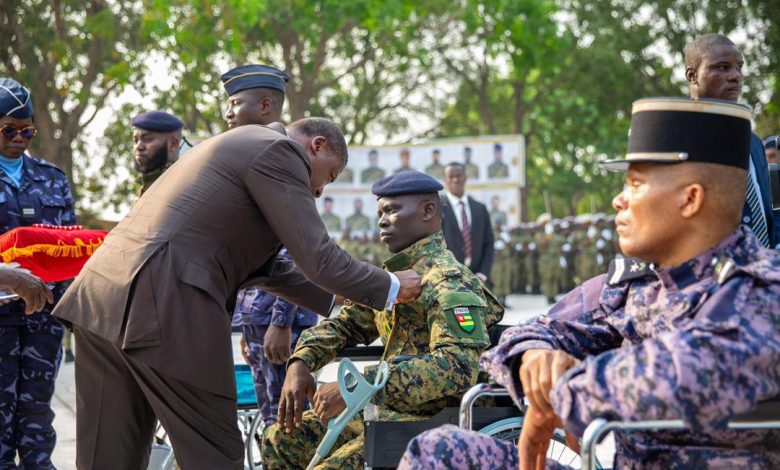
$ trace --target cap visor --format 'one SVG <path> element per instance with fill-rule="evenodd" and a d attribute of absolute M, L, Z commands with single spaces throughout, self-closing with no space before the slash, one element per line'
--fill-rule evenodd
<path fill-rule="evenodd" d="M 599 167 L 610 171 L 619 172 L 626 172 L 631 164 L 642 163 L 648 163 L 671 164 L 682 163 L 686 160 L 651 159 L 613 159 L 609 160 L 603 160 L 599 162 Z"/>

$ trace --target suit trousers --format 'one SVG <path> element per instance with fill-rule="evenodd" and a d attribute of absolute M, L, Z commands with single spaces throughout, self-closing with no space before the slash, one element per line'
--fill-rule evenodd
<path fill-rule="evenodd" d="M 74 331 L 78 352 L 75 362 L 77 402 L 77 448 L 76 465 L 78 469 L 100 469 L 104 468 L 138 470 L 147 469 L 156 420 L 160 421 L 171 440 L 178 465 L 183 469 L 243 469 L 243 443 L 237 425 L 237 411 L 235 399 L 217 395 L 161 373 L 133 357 L 118 346 L 77 326 Z"/>

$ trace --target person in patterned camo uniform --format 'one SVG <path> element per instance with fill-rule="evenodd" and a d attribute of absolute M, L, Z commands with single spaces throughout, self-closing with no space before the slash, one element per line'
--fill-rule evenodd
<path fill-rule="evenodd" d="M 50 315 L 52 306 L 47 304 L 34 313 L 20 299 L 0 306 L 0 468 L 17 468 L 15 461 L 17 455 L 22 468 L 49 469 L 54 468 L 50 459 L 57 438 L 52 425 L 54 414 L 50 406 L 55 382 L 62 356 L 61 344 L 64 326 Z M 32 103 L 29 91 L 15 80 L 0 77 L 0 234 L 20 226 L 28 226 L 38 223 L 57 225 L 73 225 L 77 222 L 73 197 L 65 174 L 55 165 L 45 160 L 27 155 L 26 151 L 35 134 Z M 57 283 L 52 290 L 55 302 L 61 298 L 67 287 L 68 283 Z"/>
<path fill-rule="evenodd" d="M 612 169 L 629 166 L 625 188 L 613 201 L 620 247 L 630 259 L 614 261 L 608 274 L 591 279 L 559 301 L 550 312 L 533 323 L 505 330 L 499 345 L 482 356 L 481 365 L 520 402 L 524 394 L 531 401 L 517 449 L 513 444 L 446 426 L 416 437 L 408 446 L 399 469 L 460 468 L 541 468 L 554 425 L 580 437 L 588 423 L 598 417 L 631 421 L 683 419 L 690 428 L 684 431 L 616 433 L 615 468 L 687 469 L 712 468 L 780 468 L 780 435 L 775 431 L 728 430 L 724 427 L 732 417 L 778 395 L 780 370 L 780 255 L 763 247 L 748 226 L 739 226 L 747 175 L 750 134 L 750 111 L 738 105 L 658 98 L 635 102 L 627 159 L 602 163 Z"/>
<path fill-rule="evenodd" d="M 396 356 L 409 355 L 415 358 L 391 366 L 389 380 L 373 401 L 379 408 L 379 417 L 384 420 L 421 419 L 436 413 L 446 406 L 456 406 L 462 394 L 477 382 L 479 356 L 489 344 L 488 328 L 503 317 L 503 309 L 475 275 L 458 262 L 446 248 L 441 229 L 441 204 L 436 192 L 443 188 L 434 178 L 419 172 L 401 172 L 375 182 L 372 191 L 378 198 L 378 223 L 381 239 L 395 255 L 384 263 L 385 270 L 394 271 L 411 268 L 422 276 L 422 293 L 416 301 L 405 306 L 396 305 L 392 312 L 375 311 L 358 305 L 344 306 L 338 315 L 304 331 L 289 362 L 279 410 L 279 422 L 267 431 L 263 453 L 263 464 L 266 469 L 306 468 L 325 433 L 328 420 L 338 415 L 345 407 L 336 383 L 323 384 L 314 394 L 315 384 L 310 371 L 318 370 L 331 361 L 342 348 L 359 344 L 369 344 L 380 336 L 385 347 L 384 358 L 389 364 Z M 358 415 L 342 433 L 329 456 L 316 469 L 363 469 L 363 424 Z M 304 396 L 310 396 L 314 405 L 313 410 L 300 413 Z M 367 369 L 366 375 L 373 381 L 375 366 Z"/>

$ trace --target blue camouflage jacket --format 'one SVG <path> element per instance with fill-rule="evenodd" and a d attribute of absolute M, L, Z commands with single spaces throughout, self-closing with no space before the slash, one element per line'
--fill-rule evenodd
<path fill-rule="evenodd" d="M 300 307 L 285 300 L 253 287 L 249 287 L 239 291 L 233 317 L 233 324 L 256 325 L 265 326 L 272 325 L 280 327 L 303 326 L 311 326 L 317 324 L 317 314 L 309 310 Z M 291 259 L 285 248 L 278 255 L 287 259 Z"/>
<path fill-rule="evenodd" d="M 9 177 L 0 168 L 0 233 L 4 233 L 14 228 L 39 223 L 58 225 L 73 225 L 77 223 L 73 197 L 66 174 L 52 163 L 39 158 L 23 155 L 23 170 L 19 188 L 14 185 Z M 49 314 L 52 308 L 47 308 L 40 312 L 25 317 L 22 301 L 17 301 L 0 307 L 0 325 L 17 325 L 23 322 L 43 321 Z M 55 302 L 61 297 L 69 283 L 57 283 L 53 290 Z"/>
<path fill-rule="evenodd" d="M 780 468 L 780 433 L 773 431 L 726 430 L 725 426 L 733 416 L 752 410 L 758 402 L 780 397 L 780 253 L 762 247 L 748 227 L 742 226 L 714 248 L 672 269 L 657 269 L 637 261 L 625 260 L 622 267 L 587 282 L 560 300 L 548 314 L 531 323 L 505 330 L 498 346 L 482 355 L 482 365 L 519 400 L 523 397 L 517 369 L 523 352 L 534 348 L 560 349 L 583 361 L 559 378 L 551 393 L 552 405 L 569 431 L 581 436 L 587 424 L 597 417 L 629 421 L 683 419 L 691 430 L 648 433 L 616 433 L 616 468 Z"/>

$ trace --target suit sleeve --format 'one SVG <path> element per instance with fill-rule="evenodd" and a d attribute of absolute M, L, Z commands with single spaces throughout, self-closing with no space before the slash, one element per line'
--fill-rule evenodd
<path fill-rule="evenodd" d="M 310 187 L 310 175 L 301 151 L 294 142 L 288 139 L 279 139 L 255 158 L 245 176 L 245 185 L 270 226 L 286 248 L 303 274 L 310 280 L 326 291 L 340 294 L 355 301 L 379 310 L 384 309 L 391 283 L 390 276 L 383 270 L 355 260 L 340 248 L 329 237 L 326 229 L 317 211 Z"/>
<path fill-rule="evenodd" d="M 485 206 L 480 204 L 479 209 L 482 219 L 481 227 L 484 232 L 483 239 L 483 244 L 481 248 L 482 254 L 480 265 L 476 271 L 489 277 L 492 269 L 494 258 L 494 237 L 492 228 L 490 222 L 490 217 Z"/>

